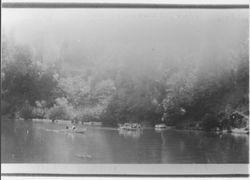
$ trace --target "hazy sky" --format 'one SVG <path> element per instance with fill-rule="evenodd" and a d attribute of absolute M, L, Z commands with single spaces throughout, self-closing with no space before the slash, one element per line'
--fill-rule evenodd
<path fill-rule="evenodd" d="M 247 41 L 248 35 L 248 10 L 221 10 L 217 9 L 213 10 L 205 9 L 140 9 L 3 9 L 2 25 L 4 33 L 15 37 L 18 42 L 29 45 L 36 52 L 41 51 L 49 61 L 56 59 L 64 52 L 67 52 L 67 60 L 81 65 L 81 61 L 111 60 L 150 61 L 155 60 L 166 61 L 170 59 L 183 61 L 181 60 L 191 57 L 195 59 L 214 59 L 218 60 L 232 53 L 237 53 L 240 49 L 242 43 Z"/>

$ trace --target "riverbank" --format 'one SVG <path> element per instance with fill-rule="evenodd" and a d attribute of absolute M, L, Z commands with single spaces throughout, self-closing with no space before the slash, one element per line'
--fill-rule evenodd
<path fill-rule="evenodd" d="M 249 135 L 249 129 L 248 127 L 240 128 L 232 128 L 227 130 L 227 129 L 220 130 L 219 128 L 215 128 L 211 130 L 208 130 L 210 131 L 200 128 L 202 127 L 196 126 L 191 126 L 191 127 L 187 125 L 188 126 L 175 126 L 174 129 L 181 130 L 194 131 L 198 131 L 209 132 L 221 134 L 245 134 Z"/>
<path fill-rule="evenodd" d="M 247 128 L 234 128 L 230 130 L 222 130 L 216 129 L 208 131 L 200 128 L 190 127 L 186 126 L 188 127 L 183 127 L 181 128 L 177 126 L 169 126 L 165 129 L 158 130 L 156 131 L 163 132 L 161 131 L 171 130 L 186 131 L 201 132 L 205 132 L 219 134 L 240 134 L 249 135 L 249 129 Z"/>
<path fill-rule="evenodd" d="M 208 113 L 203 117 L 199 120 L 190 118 L 183 118 L 180 120 L 176 120 L 175 124 L 174 125 L 176 129 L 182 130 L 186 129 L 187 130 L 193 130 L 211 132 L 215 132 L 221 134 L 231 133 L 240 134 L 249 134 L 249 123 L 248 112 L 247 115 L 246 115 L 236 110 L 229 114 L 221 113 L 216 114 Z"/>
<path fill-rule="evenodd" d="M 71 120 L 58 120 L 44 119 L 35 119 L 35 118 L 31 120 L 34 122 L 48 122 L 55 123 L 68 124 L 72 124 Z"/>
<path fill-rule="evenodd" d="M 200 129 L 190 128 L 182 128 L 184 129 L 177 128 L 173 128 L 173 129 L 181 131 L 191 131 L 206 132 L 220 134 L 240 134 L 249 135 L 249 130 L 247 130 L 244 128 L 236 128 L 229 130 L 214 130 L 208 131 Z"/>
<path fill-rule="evenodd" d="M 200 128 L 195 127 L 183 126 L 182 127 L 178 126 L 170 126 L 166 129 L 160 130 L 163 131 L 171 130 L 186 131 L 192 131 L 203 132 L 207 132 L 219 134 L 242 134 L 249 135 L 249 129 L 247 128 L 233 128 L 230 130 L 222 130 L 216 129 L 208 131 L 205 130 Z M 55 120 L 53 121 L 49 119 L 38 119 L 34 118 L 29 121 L 36 122 L 55 123 L 69 125 L 70 125 L 73 123 L 69 120 Z M 88 127 L 92 127 L 99 128 L 97 127 L 104 129 L 116 130 L 118 129 L 114 127 L 98 126 L 92 125 Z M 153 127 L 145 127 L 142 129 L 156 129 Z M 24 121 L 24 119 L 16 119 L 19 121 Z M 84 125 L 83 123 L 82 125 Z"/>

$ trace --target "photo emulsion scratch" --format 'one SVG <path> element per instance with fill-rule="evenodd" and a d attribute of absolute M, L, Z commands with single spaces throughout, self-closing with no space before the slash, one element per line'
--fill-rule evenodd
<path fill-rule="evenodd" d="M 113 165 L 118 171 L 121 163 L 121 174 L 144 174 L 163 175 L 173 172 L 180 174 L 190 173 L 219 174 L 219 169 L 226 174 L 248 174 L 249 153 L 249 11 L 246 5 L 226 5 L 221 6 L 211 5 L 195 5 L 151 4 L 115 3 L 109 4 L 87 3 L 67 4 L 54 3 L 52 7 L 47 3 L 12 3 L 7 1 L 2 4 L 2 23 L 1 94 L 1 162 L 4 167 L 15 167 L 20 169 L 12 172 L 20 173 L 22 165 L 41 164 L 41 167 L 52 167 L 45 172 L 41 170 L 45 174 L 53 170 L 63 174 L 64 171 L 55 170 L 63 166 L 67 173 L 68 165 L 72 164 L 70 172 L 82 174 L 79 166 L 100 167 L 100 172 L 84 170 L 84 174 L 117 174 L 114 170 L 103 165 Z M 126 168 L 132 165 L 139 165 L 130 171 Z M 160 168 L 155 171 L 147 165 Z M 217 168 L 205 169 L 213 164 Z M 223 167 L 227 167 L 233 171 L 224 171 Z M 178 170 L 177 165 L 187 168 Z M 30 169 L 24 172 L 37 172 Z M 13 171 L 9 170 L 5 168 L 5 173 Z"/>

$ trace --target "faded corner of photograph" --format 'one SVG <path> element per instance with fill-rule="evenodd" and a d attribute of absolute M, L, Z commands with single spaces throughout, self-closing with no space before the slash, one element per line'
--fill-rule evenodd
<path fill-rule="evenodd" d="M 2 39 L 1 86 L 1 163 L 53 163 L 76 164 L 249 164 L 249 24 L 248 9 L 179 8 L 117 8 L 65 8 L 2 8 Z"/>

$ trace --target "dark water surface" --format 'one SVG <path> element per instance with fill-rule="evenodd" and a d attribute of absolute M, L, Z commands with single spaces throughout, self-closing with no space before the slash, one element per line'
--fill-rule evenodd
<path fill-rule="evenodd" d="M 1 144 L 1 159 L 2 163 L 248 163 L 248 157 L 249 135 L 240 135 L 226 134 L 222 135 L 202 132 L 188 131 L 169 130 L 157 132 L 153 129 L 145 129 L 141 132 L 121 131 L 112 128 L 94 127 L 87 127 L 85 134 L 77 134 L 61 132 L 60 130 L 65 129 L 65 124 L 42 122 L 29 122 L 19 121 L 7 126 L 2 125 Z"/>

